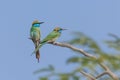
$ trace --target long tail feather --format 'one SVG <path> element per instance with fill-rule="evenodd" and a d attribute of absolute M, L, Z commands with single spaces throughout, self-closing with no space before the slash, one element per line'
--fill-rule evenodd
<path fill-rule="evenodd" d="M 36 59 L 38 60 L 38 64 L 39 62 L 40 56 L 39 49 L 36 53 Z"/>
<path fill-rule="evenodd" d="M 42 45 L 43 44 L 39 44 L 39 46 L 35 48 L 35 49 L 32 53 L 31 55 L 36 53 Z"/>

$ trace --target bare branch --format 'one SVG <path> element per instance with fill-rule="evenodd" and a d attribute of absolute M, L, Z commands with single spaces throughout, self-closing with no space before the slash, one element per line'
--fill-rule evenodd
<path fill-rule="evenodd" d="M 102 73 L 97 76 L 96 79 L 100 78 L 101 77 L 106 74 L 108 74 L 106 70 L 105 72 Z"/>
<path fill-rule="evenodd" d="M 83 71 L 80 71 L 80 73 L 87 77 L 89 80 L 96 80 L 96 78 L 89 74 Z"/>
<path fill-rule="evenodd" d="M 96 57 L 88 53 L 81 49 L 75 47 L 71 45 L 66 43 L 54 42 L 53 45 L 61 46 L 62 47 L 66 47 L 73 50 L 74 51 L 80 52 L 82 54 L 87 57 L 88 57 L 92 58 L 97 59 Z"/>
<path fill-rule="evenodd" d="M 115 80 L 119 80 L 117 76 L 117 75 L 114 74 L 107 66 L 102 63 L 98 63 L 100 64 L 102 68 L 104 68 L 108 75 L 110 76 Z"/>
<path fill-rule="evenodd" d="M 49 43 L 57 46 L 65 47 L 70 49 L 74 51 L 76 51 L 82 54 L 87 57 L 96 59 L 97 61 L 97 57 L 90 54 L 81 49 L 75 47 L 67 43 L 53 42 L 55 43 Z M 105 71 L 105 72 L 97 76 L 96 78 L 98 78 L 106 74 L 107 74 L 113 78 L 115 80 L 119 80 L 117 75 L 114 74 L 107 66 L 102 63 L 99 63 L 99 64 Z M 90 77 L 91 77 L 91 80 L 96 80 L 92 75 L 92 77 L 84 72 L 81 72 L 81 73 Z"/>

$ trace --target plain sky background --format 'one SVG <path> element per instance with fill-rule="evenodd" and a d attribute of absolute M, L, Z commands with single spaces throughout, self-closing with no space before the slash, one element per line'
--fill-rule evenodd
<path fill-rule="evenodd" d="M 55 65 L 57 71 L 62 72 L 62 71 L 66 72 L 70 70 L 75 68 L 75 66 L 73 65 L 69 66 L 71 67 L 65 65 L 65 60 L 69 58 L 69 57 L 76 56 L 71 50 L 64 48 L 58 47 L 51 45 L 46 45 L 41 48 L 41 54 L 40 63 L 37 63 L 37 60 L 36 60 L 34 55 L 30 56 L 34 48 L 33 42 L 29 40 L 29 33 L 32 21 L 36 19 L 41 20 L 39 21 L 44 21 L 45 23 L 41 25 L 41 29 L 42 39 L 48 34 L 52 31 L 55 26 L 58 26 L 69 29 L 69 30 L 63 32 L 62 36 L 57 40 L 60 41 L 66 41 L 73 38 L 73 35 L 71 35 L 71 32 L 76 31 L 80 31 L 93 38 L 100 44 L 102 44 L 102 40 L 105 40 L 111 38 L 106 34 L 111 33 L 113 33 L 119 36 L 120 32 L 120 0 L 0 0 L 0 55 L 0 80 L 37 80 L 39 76 L 39 74 L 36 75 L 32 75 L 35 70 L 40 69 L 46 67 L 50 64 Z"/>

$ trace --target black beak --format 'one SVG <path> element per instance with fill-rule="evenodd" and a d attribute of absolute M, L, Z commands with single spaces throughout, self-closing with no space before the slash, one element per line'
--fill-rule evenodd
<path fill-rule="evenodd" d="M 41 24 L 45 22 L 43 22 L 38 23 Z"/>

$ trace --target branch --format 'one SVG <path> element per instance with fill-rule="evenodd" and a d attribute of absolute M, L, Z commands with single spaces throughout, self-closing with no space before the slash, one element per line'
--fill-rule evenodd
<path fill-rule="evenodd" d="M 75 47 L 71 45 L 66 43 L 55 42 L 53 43 L 49 43 L 57 46 L 65 47 L 70 49 L 74 51 L 76 51 L 84 55 L 84 56 L 92 58 L 97 59 L 96 57 L 88 53 L 81 49 Z"/>
<path fill-rule="evenodd" d="M 106 71 L 102 73 L 97 76 L 96 79 L 97 79 L 101 77 L 106 74 L 107 74 L 107 71 Z"/>
<path fill-rule="evenodd" d="M 96 78 L 89 74 L 83 71 L 80 71 L 80 73 L 87 77 L 89 80 L 96 80 Z"/>
<path fill-rule="evenodd" d="M 114 74 L 107 66 L 102 63 L 98 63 L 100 64 L 103 69 L 104 67 L 104 69 L 109 76 L 110 76 L 115 80 L 119 80 L 117 76 L 117 75 Z"/>
<path fill-rule="evenodd" d="M 53 42 L 55 43 L 48 43 L 50 44 L 57 45 L 55 46 L 65 47 L 71 49 L 71 50 L 79 52 L 81 54 L 82 54 L 87 57 L 96 59 L 97 61 L 97 57 L 90 54 L 81 49 L 75 47 L 67 43 Z M 96 78 L 100 77 L 106 74 L 106 73 L 110 76 L 115 80 L 119 80 L 117 75 L 114 74 L 107 66 L 102 63 L 99 63 L 99 64 L 105 71 L 105 73 L 103 75 L 103 73 L 100 75 L 96 77 Z M 90 80 L 94 80 L 96 79 L 92 79 Z M 83 72 L 82 73 L 83 75 Z"/>

